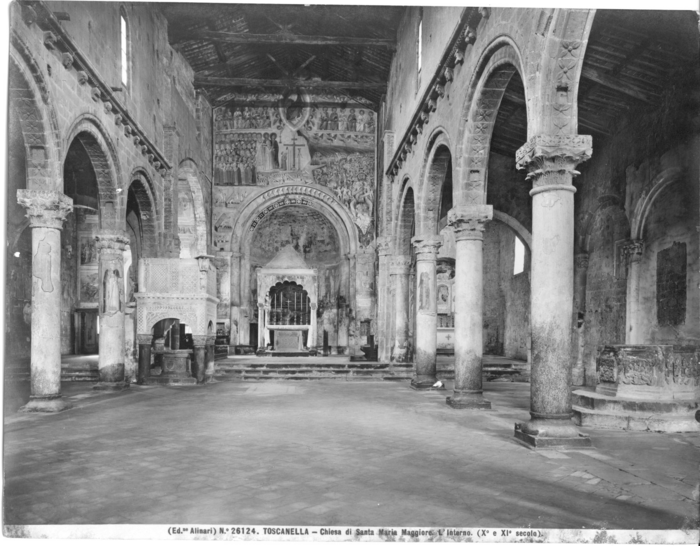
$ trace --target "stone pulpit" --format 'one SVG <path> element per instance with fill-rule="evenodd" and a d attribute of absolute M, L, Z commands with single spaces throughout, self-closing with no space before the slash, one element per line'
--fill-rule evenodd
<path fill-rule="evenodd" d="M 276 256 L 264 267 L 258 270 L 258 355 L 279 355 L 292 353 L 302 355 L 315 354 L 317 333 L 316 314 L 318 300 L 317 279 L 317 271 L 309 267 L 302 255 L 295 250 L 292 245 L 288 245 L 280 250 Z"/>

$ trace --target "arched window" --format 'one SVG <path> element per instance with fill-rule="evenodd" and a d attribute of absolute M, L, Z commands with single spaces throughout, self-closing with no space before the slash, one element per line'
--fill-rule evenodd
<path fill-rule="evenodd" d="M 128 21 L 123 6 L 120 10 L 120 48 L 121 70 L 121 82 L 125 89 L 128 87 L 129 79 L 129 32 Z"/>

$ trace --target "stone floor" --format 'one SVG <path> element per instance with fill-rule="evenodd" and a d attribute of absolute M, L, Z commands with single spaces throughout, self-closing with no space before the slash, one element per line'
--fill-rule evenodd
<path fill-rule="evenodd" d="M 222 382 L 201 387 L 133 387 L 119 394 L 93 392 L 89 383 L 64 384 L 64 392 L 76 407 L 56 415 L 16 414 L 6 396 L 5 431 L 5 524 L 142 524 L 205 523 L 232 524 L 586 528 L 629 529 L 692 529 L 698 526 L 698 462 L 700 458 L 700 435 L 631 433 L 588 430 L 597 449 L 561 452 L 534 452 L 514 443 L 513 422 L 528 418 L 529 384 L 520 383 L 485 383 L 485 393 L 496 409 L 490 412 L 453 411 L 443 402 L 447 392 L 415 392 L 404 382 L 322 380 L 311 382 Z"/>

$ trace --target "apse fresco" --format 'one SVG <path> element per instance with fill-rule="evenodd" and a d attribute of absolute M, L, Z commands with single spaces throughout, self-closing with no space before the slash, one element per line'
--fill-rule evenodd
<path fill-rule="evenodd" d="M 308 94 L 300 89 L 282 94 L 241 94 L 228 105 L 216 109 L 214 116 L 215 216 L 215 244 L 219 247 L 227 245 L 230 240 L 230 228 L 236 207 L 244 198 L 234 187 L 264 187 L 291 184 L 315 185 L 327 188 L 347 210 L 356 225 L 361 246 L 368 246 L 374 238 L 374 204 L 376 180 L 376 112 L 367 104 L 341 96 Z"/>

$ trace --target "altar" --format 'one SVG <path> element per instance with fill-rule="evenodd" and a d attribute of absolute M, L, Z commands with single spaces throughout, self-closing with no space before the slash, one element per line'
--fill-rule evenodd
<path fill-rule="evenodd" d="M 309 267 L 302 255 L 289 245 L 279 251 L 277 255 L 264 267 L 258 270 L 257 276 L 258 288 L 258 353 L 272 356 L 292 353 L 302 355 L 315 353 L 317 332 L 316 318 L 317 300 L 317 271 Z"/>

